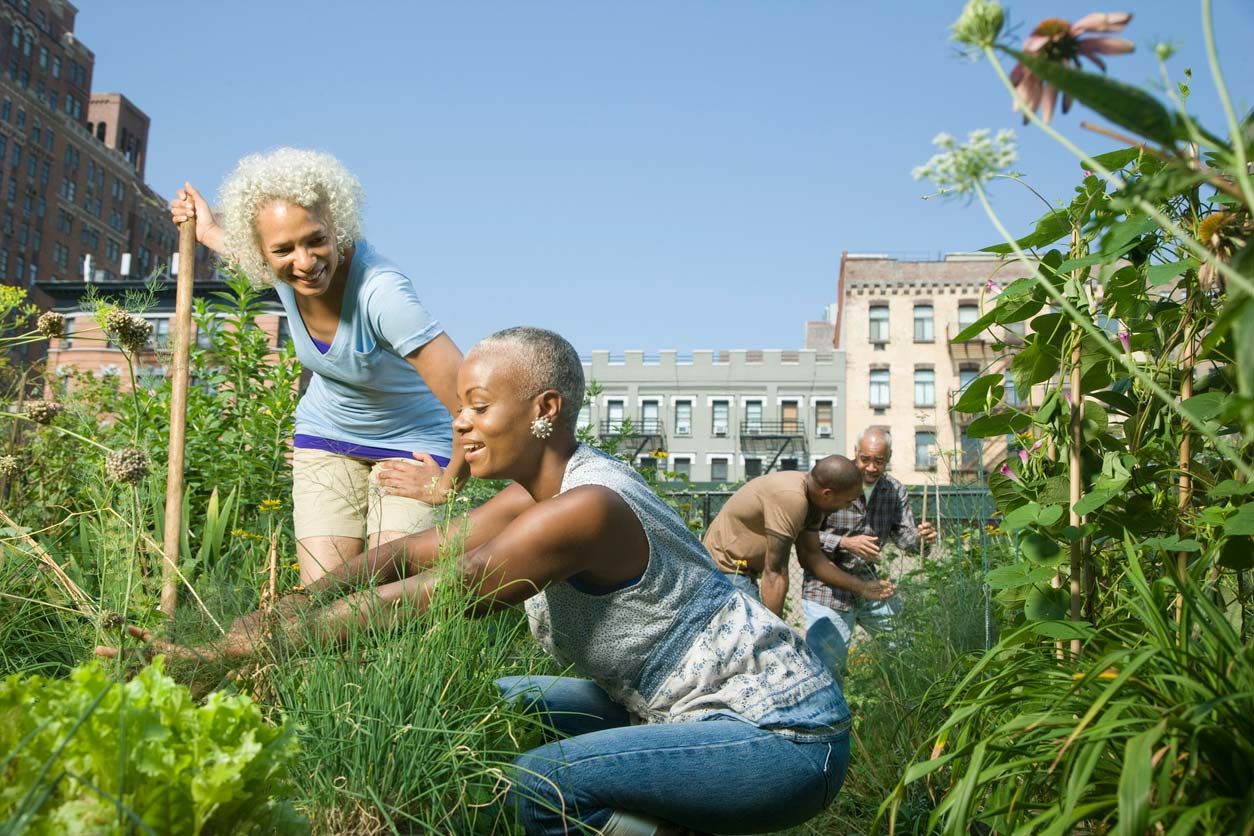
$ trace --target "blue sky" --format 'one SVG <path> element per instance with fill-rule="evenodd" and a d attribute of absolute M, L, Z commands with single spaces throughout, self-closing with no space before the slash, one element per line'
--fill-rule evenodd
<path fill-rule="evenodd" d="M 973 128 L 1019 128 L 1021 172 L 1048 198 L 1066 198 L 1080 173 L 1078 163 L 1048 139 L 1020 126 L 989 66 L 961 61 L 946 37 L 960 0 L 636 2 L 259 2 L 171 3 L 167 0 L 81 0 L 76 35 L 96 53 L 94 90 L 124 93 L 152 118 L 146 179 L 167 197 L 186 179 L 211 193 L 241 155 L 282 145 L 314 147 L 337 154 L 361 178 L 369 197 L 365 231 L 372 243 L 420 280 L 426 303 L 463 348 L 496 329 L 517 324 L 542 325 L 564 333 L 582 353 L 595 349 L 794 348 L 803 340 L 803 325 L 834 301 L 840 251 L 920 255 L 980 248 L 996 237 L 979 207 L 919 199 L 929 189 L 909 173 L 932 154 L 931 137 L 943 130 L 961 136 Z M 1165 38 L 1181 47 L 1169 69 L 1194 68 L 1193 110 L 1217 131 L 1223 128 L 1203 47 L 1200 6 L 1190 0 L 1130 0 L 1110 6 L 1036 0 L 1007 4 L 1020 40 L 1043 17 L 1077 18 L 1091 11 L 1131 11 L 1136 55 L 1111 58 L 1112 75 L 1135 83 L 1158 79 L 1151 45 Z M 1254 2 L 1214 0 L 1221 59 L 1239 109 L 1254 106 Z M 997 208 L 1013 230 L 1022 230 L 1045 208 L 1017 184 L 996 187 Z M 1094 153 L 1114 146 L 1077 128 L 1090 115 L 1078 106 L 1056 123 Z"/>

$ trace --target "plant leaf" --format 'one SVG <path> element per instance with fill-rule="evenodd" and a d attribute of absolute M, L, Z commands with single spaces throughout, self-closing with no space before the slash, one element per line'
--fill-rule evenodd
<path fill-rule="evenodd" d="M 1103 75 L 1077 70 L 1039 55 L 1025 53 L 999 46 L 1044 82 L 1070 96 L 1112 122 L 1165 147 L 1173 146 L 1177 136 L 1176 123 L 1169 111 L 1154 97 L 1137 87 L 1115 80 Z"/>

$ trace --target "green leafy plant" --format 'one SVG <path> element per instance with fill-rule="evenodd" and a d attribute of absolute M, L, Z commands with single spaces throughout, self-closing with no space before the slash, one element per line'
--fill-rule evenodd
<path fill-rule="evenodd" d="M 292 727 L 268 725 L 257 705 L 245 696 L 215 693 L 199 706 L 185 687 L 166 676 L 159 659 L 128 682 L 118 683 L 96 662 L 77 669 L 66 679 L 14 675 L 0 682 L 0 773 L 4 778 L 0 794 L 0 817 L 7 819 L 9 832 L 60 834 L 70 832 L 142 832 L 160 834 L 259 834 L 307 832 L 307 827 L 291 805 L 292 786 L 289 772 L 298 752 Z"/>

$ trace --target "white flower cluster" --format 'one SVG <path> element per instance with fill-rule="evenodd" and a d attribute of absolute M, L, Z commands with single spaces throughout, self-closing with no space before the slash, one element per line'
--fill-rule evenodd
<path fill-rule="evenodd" d="M 979 184 L 1007 171 L 1018 158 L 1014 132 L 1007 129 L 1000 130 L 994 137 L 987 128 L 969 132 L 966 144 L 959 144 L 956 138 L 946 133 L 937 134 L 932 143 L 943 152 L 934 156 L 925 164 L 914 169 L 913 176 L 916 180 L 931 179 L 943 195 L 956 195 L 969 193 Z"/>
<path fill-rule="evenodd" d="M 1001 33 L 1004 22 L 1004 12 L 1000 4 L 994 0 L 968 0 L 960 17 L 951 27 L 952 38 L 956 41 L 977 48 L 992 47 Z"/>

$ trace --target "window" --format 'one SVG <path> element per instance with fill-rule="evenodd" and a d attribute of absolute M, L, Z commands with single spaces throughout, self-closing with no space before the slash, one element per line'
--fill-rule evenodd
<path fill-rule="evenodd" d="M 745 458 L 745 478 L 750 479 L 754 478 L 762 474 L 762 461 L 758 458 Z"/>
<path fill-rule="evenodd" d="M 872 369 L 870 373 L 870 394 L 869 401 L 871 406 L 875 408 L 887 408 L 890 402 L 889 369 Z"/>
<path fill-rule="evenodd" d="M 662 431 L 659 413 L 659 402 L 656 400 L 646 400 L 641 403 L 641 431 L 645 433 L 658 433 Z"/>
<path fill-rule="evenodd" d="M 794 471 L 798 470 L 799 464 L 799 460 L 794 457 L 784 457 L 779 460 L 779 471 Z"/>
<path fill-rule="evenodd" d="M 724 482 L 728 481 L 728 459 L 724 457 L 715 457 L 710 460 L 710 480 L 716 482 Z"/>
<path fill-rule="evenodd" d="M 623 424 L 624 416 L 624 402 L 621 400 L 609 400 L 607 403 L 607 430 L 610 432 L 616 432 L 620 430 Z"/>
<path fill-rule="evenodd" d="M 782 401 L 780 409 L 781 433 L 788 434 L 795 434 L 800 432 L 799 411 L 799 406 L 797 401 Z"/>
<path fill-rule="evenodd" d="M 19 108 L 16 114 L 15 127 L 19 129 L 24 129 L 26 120 L 26 114 L 25 110 Z"/>
<path fill-rule="evenodd" d="M 165 350 L 169 348 L 171 336 L 170 329 L 172 317 L 149 317 L 148 321 L 153 327 L 152 333 L 148 344 L 150 348 L 157 350 Z"/>
<path fill-rule="evenodd" d="M 914 342 L 934 342 L 934 335 L 933 306 L 929 303 L 916 303 L 914 307 Z"/>
<path fill-rule="evenodd" d="M 963 330 L 976 322 L 979 317 L 979 309 L 977 304 L 971 303 L 960 303 L 958 310 L 958 322 L 959 330 Z"/>
<path fill-rule="evenodd" d="M 691 434 L 692 422 L 692 402 L 689 400 L 677 400 L 674 402 L 675 410 L 675 434 L 685 436 Z"/>
<path fill-rule="evenodd" d="M 671 457 L 669 469 L 678 477 L 691 478 L 691 457 Z"/>
<path fill-rule="evenodd" d="M 815 425 L 816 435 L 820 437 L 831 437 L 833 434 L 833 404 L 829 401 L 821 401 L 815 403 Z"/>
<path fill-rule="evenodd" d="M 970 437 L 965 426 L 961 432 L 962 459 L 960 469 L 970 471 L 975 470 L 980 466 L 982 455 L 982 439 Z"/>
<path fill-rule="evenodd" d="M 51 73 L 53 78 L 59 79 L 61 74 L 61 58 L 53 56 L 52 60 Z"/>
<path fill-rule="evenodd" d="M 712 434 L 716 436 L 726 436 L 728 432 L 729 420 L 729 402 L 726 400 L 717 400 L 712 402 Z"/>
<path fill-rule="evenodd" d="M 889 342 L 889 307 L 885 305 L 871 305 L 869 309 L 869 342 Z"/>
<path fill-rule="evenodd" d="M 745 404 L 745 414 L 744 418 L 745 430 L 752 434 L 762 432 L 762 405 L 761 401 L 747 401 Z"/>
<path fill-rule="evenodd" d="M 202 350 L 208 350 L 212 348 L 219 326 L 216 321 L 211 320 L 205 324 L 197 324 L 196 347 Z"/>
<path fill-rule="evenodd" d="M 591 404 L 585 403 L 581 408 L 578 414 L 576 424 L 576 429 L 590 429 L 592 420 L 591 415 Z"/>
<path fill-rule="evenodd" d="M 916 368 L 914 374 L 914 406 L 919 407 L 931 407 L 935 405 L 935 373 L 934 369 Z"/>
<path fill-rule="evenodd" d="M 915 470 L 931 470 L 935 469 L 935 448 L 936 438 L 934 431 L 915 431 Z"/>
<path fill-rule="evenodd" d="M 979 377 L 979 368 L 970 364 L 963 364 L 959 369 L 959 391 L 962 392 L 975 380 Z"/>

